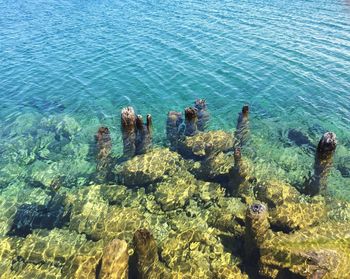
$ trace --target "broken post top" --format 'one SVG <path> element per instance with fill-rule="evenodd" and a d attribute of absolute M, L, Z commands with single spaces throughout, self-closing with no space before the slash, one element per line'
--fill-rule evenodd
<path fill-rule="evenodd" d="M 199 110 L 203 110 L 207 108 L 206 100 L 204 99 L 196 99 L 195 104 L 195 108 Z"/>
<path fill-rule="evenodd" d="M 152 118 L 151 114 L 147 114 L 146 118 L 146 122 L 147 128 L 149 131 L 152 126 Z"/>
<path fill-rule="evenodd" d="M 249 208 L 250 212 L 254 214 L 262 214 L 260 213 L 266 212 L 267 209 L 265 205 L 261 203 L 253 203 Z"/>
<path fill-rule="evenodd" d="M 103 139 L 107 136 L 110 135 L 110 132 L 108 128 L 106 127 L 100 127 L 98 130 L 98 131 L 96 135 L 96 139 L 98 142 Z"/>
<path fill-rule="evenodd" d="M 242 108 L 242 114 L 245 116 L 247 116 L 249 112 L 249 106 L 248 105 L 244 105 Z"/>
<path fill-rule="evenodd" d="M 336 134 L 332 132 L 326 132 L 322 137 L 319 142 L 318 145 L 317 150 L 322 153 L 325 152 L 331 152 L 335 151 L 337 143 L 336 136 Z"/>
<path fill-rule="evenodd" d="M 136 120 L 136 128 L 140 130 L 143 128 L 143 119 L 141 115 L 137 115 Z"/>
<path fill-rule="evenodd" d="M 121 112 L 121 123 L 122 127 L 126 128 L 130 127 L 134 127 L 134 122 L 135 124 L 136 116 L 133 107 L 125 107 L 127 108 L 123 108 Z"/>
<path fill-rule="evenodd" d="M 197 109 L 192 107 L 189 107 L 185 109 L 185 119 L 188 121 L 192 121 L 196 119 L 197 119 Z"/>

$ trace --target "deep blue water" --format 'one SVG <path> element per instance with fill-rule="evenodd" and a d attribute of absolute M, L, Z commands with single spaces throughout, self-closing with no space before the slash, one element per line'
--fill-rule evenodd
<path fill-rule="evenodd" d="M 12 173 L 11 179 L 26 176 L 30 171 L 32 162 L 24 164 L 15 163 L 44 141 L 45 129 L 41 122 L 50 117 L 74 119 L 78 124 L 78 138 L 81 145 L 90 145 L 99 125 L 106 125 L 111 128 L 115 152 L 120 152 L 121 146 L 119 115 L 122 107 L 132 105 L 142 114 L 151 113 L 154 119 L 155 142 L 163 144 L 166 115 L 169 110 L 182 110 L 199 97 L 206 99 L 212 116 L 210 128 L 232 130 L 235 126 L 238 111 L 244 103 L 250 104 L 252 114 L 253 135 L 259 144 L 254 147 L 258 159 L 269 161 L 273 152 L 276 165 L 281 156 L 295 156 L 295 149 L 284 149 L 283 140 L 289 128 L 299 129 L 315 143 L 323 132 L 329 130 L 337 134 L 339 142 L 336 160 L 345 166 L 339 184 L 346 186 L 350 182 L 346 174 L 350 164 L 350 4 L 342 0 L 305 1 L 260 0 L 240 1 L 3 1 L 0 4 L 0 88 L 1 149 L 4 155 L 0 160 L 3 166 L 11 162 L 22 167 Z M 305 164 L 311 169 L 314 155 L 301 152 L 301 157 L 294 161 L 290 159 L 283 168 L 288 174 L 292 165 Z M 64 157 L 52 151 L 47 156 L 50 161 L 64 166 Z M 28 129 L 39 129 L 37 133 L 28 133 Z M 79 151 L 79 156 L 89 156 Z"/>

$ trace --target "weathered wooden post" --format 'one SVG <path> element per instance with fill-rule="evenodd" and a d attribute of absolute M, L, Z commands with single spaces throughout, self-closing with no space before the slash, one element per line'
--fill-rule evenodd
<path fill-rule="evenodd" d="M 133 108 L 131 107 L 127 107 L 122 109 L 121 114 L 121 126 L 123 142 L 123 153 L 124 157 L 129 158 L 130 158 L 135 155 L 136 147 L 136 116 Z"/>
<path fill-rule="evenodd" d="M 204 131 L 206 128 L 208 124 L 209 120 L 209 113 L 207 109 L 207 105 L 205 99 L 197 99 L 195 102 L 195 109 L 197 109 L 198 121 L 197 126 L 199 131 Z"/>
<path fill-rule="evenodd" d="M 95 137 L 97 146 L 97 157 L 96 155 L 97 164 L 96 168 L 97 172 L 97 176 L 96 178 L 100 181 L 104 181 L 108 178 L 109 169 L 111 161 L 111 155 L 112 143 L 109 129 L 106 127 L 100 127 Z"/>
<path fill-rule="evenodd" d="M 249 120 L 249 107 L 248 105 L 244 105 L 240 114 L 239 115 L 237 122 L 236 132 L 235 134 L 236 142 L 235 146 L 240 146 L 240 147 L 244 146 L 247 142 L 249 138 L 250 133 Z"/>
<path fill-rule="evenodd" d="M 268 211 L 266 205 L 257 201 L 247 208 L 245 222 L 246 227 L 245 230 L 245 240 L 244 244 L 245 250 L 245 256 L 248 261 L 255 260 L 259 259 L 259 248 L 261 244 L 264 240 L 269 230 L 270 226 L 268 219 Z"/>
<path fill-rule="evenodd" d="M 143 154 L 150 150 L 152 146 L 152 118 L 150 114 L 148 114 L 146 118 L 146 124 L 143 124 L 143 119 L 141 115 L 136 116 L 136 149 L 135 153 L 138 155 L 139 154 Z"/>
<path fill-rule="evenodd" d="M 198 128 L 197 123 L 198 125 L 198 120 L 197 109 L 195 108 L 189 107 L 185 109 L 185 135 L 188 136 L 192 136 L 198 133 Z"/>
<path fill-rule="evenodd" d="M 314 167 L 314 173 L 310 180 L 306 186 L 306 193 L 312 196 L 319 194 L 324 195 L 327 189 L 327 181 L 328 175 L 333 164 L 333 156 L 336 149 L 337 142 L 336 137 L 336 133 L 328 132 L 323 135 L 318 144 L 316 152 Z"/>
<path fill-rule="evenodd" d="M 157 277 L 158 265 L 159 261 L 157 245 L 155 240 L 152 234 L 146 229 L 140 229 L 135 232 L 133 239 L 133 243 L 135 247 L 135 251 L 137 259 L 138 278 L 146 279 L 147 278 L 151 279 L 152 278 L 161 278 Z"/>
<path fill-rule="evenodd" d="M 170 142 L 170 147 L 171 145 L 172 149 L 177 149 L 178 139 L 179 141 L 180 135 L 180 126 L 183 122 L 182 114 L 179 112 L 173 111 L 169 111 L 171 112 L 168 112 L 166 127 L 166 132 L 168 141 Z"/>

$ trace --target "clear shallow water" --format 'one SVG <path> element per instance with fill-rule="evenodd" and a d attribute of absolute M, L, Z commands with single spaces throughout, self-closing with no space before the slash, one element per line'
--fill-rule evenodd
<path fill-rule="evenodd" d="M 170 110 L 183 111 L 184 107 L 191 105 L 196 98 L 206 98 L 211 115 L 210 129 L 234 130 L 238 113 L 244 103 L 249 104 L 251 109 L 252 141 L 249 151 L 261 176 L 280 178 L 298 185 L 313 167 L 314 155 L 308 146 L 301 147 L 288 140 L 288 129 L 300 129 L 309 139 L 311 144 L 316 144 L 323 132 L 330 130 L 336 133 L 339 141 L 329 185 L 330 192 L 344 199 L 350 199 L 350 73 L 350 5 L 345 1 L 266 1 L 132 1 L 22 1 L 18 3 L 3 0 L 0 4 L 0 115 L 1 187 L 48 184 L 64 175 L 64 187 L 88 185 L 95 170 L 94 136 L 99 126 L 106 125 L 111 129 L 114 155 L 121 155 L 120 109 L 131 104 L 140 114 L 152 113 L 154 125 L 154 143 L 164 146 L 166 114 Z"/>

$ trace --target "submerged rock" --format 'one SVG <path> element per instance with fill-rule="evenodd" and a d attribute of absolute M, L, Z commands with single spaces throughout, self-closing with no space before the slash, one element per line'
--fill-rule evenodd
<path fill-rule="evenodd" d="M 98 279 L 128 279 L 128 259 L 129 261 L 128 247 L 126 242 L 118 239 L 114 239 L 104 247 L 103 254 L 101 265 L 101 269 L 98 276 Z"/>
<path fill-rule="evenodd" d="M 350 258 L 350 248 L 349 223 L 339 223 L 329 222 L 315 227 L 306 229 L 290 234 L 277 233 L 273 237 L 265 239 L 260 246 L 260 251 L 261 255 L 260 260 L 260 273 L 271 278 L 280 278 L 287 270 L 290 275 L 299 276 L 303 278 L 348 278 L 350 275 L 350 268 L 349 264 Z"/>
<path fill-rule="evenodd" d="M 116 165 L 115 170 L 114 170 L 117 180 L 129 186 L 141 186 L 156 182 L 163 180 L 167 176 L 171 176 L 177 173 L 184 163 L 180 155 L 165 148 L 157 148 L 145 154 L 137 156 L 125 162 L 120 165 Z"/>
<path fill-rule="evenodd" d="M 14 217 L 12 226 L 9 234 L 12 235 L 26 236 L 32 232 L 32 230 L 41 228 L 52 229 L 56 227 L 62 227 L 65 222 L 69 219 L 69 212 L 65 212 L 63 202 L 64 197 L 58 195 L 54 195 L 52 199 L 45 205 L 35 204 L 23 204 L 18 207 L 16 213 Z"/>
<path fill-rule="evenodd" d="M 210 155 L 211 154 L 215 154 L 221 151 L 228 151 L 232 149 L 234 144 L 233 134 L 218 130 L 218 131 L 201 132 L 191 137 L 187 137 L 183 140 L 179 142 L 178 149 L 181 154 L 186 157 L 202 159 Z"/>
<path fill-rule="evenodd" d="M 157 201 L 161 206 L 164 211 L 171 210 L 179 208 L 184 207 L 185 203 L 190 199 L 197 189 L 197 182 L 193 175 L 186 172 L 182 172 L 177 176 L 171 177 L 167 179 L 160 183 L 156 186 L 155 197 Z"/>

